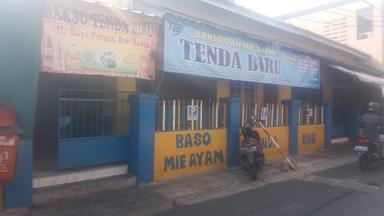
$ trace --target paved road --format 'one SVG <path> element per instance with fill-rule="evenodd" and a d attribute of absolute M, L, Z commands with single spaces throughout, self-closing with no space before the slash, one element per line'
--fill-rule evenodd
<path fill-rule="evenodd" d="M 162 212 L 157 216 L 209 215 L 232 216 L 239 215 L 244 215 L 293 216 L 316 216 L 321 215 L 328 216 L 359 216 L 363 215 L 372 216 L 384 216 L 384 192 L 380 187 L 384 186 L 384 167 L 377 168 L 376 170 L 366 173 L 360 171 L 355 162 L 346 165 L 327 170 L 323 172 L 315 173 L 304 180 L 291 180 L 274 184 L 270 184 L 266 186 L 227 197 L 221 198 L 198 204 L 187 206 L 176 206 L 175 208 Z"/>
<path fill-rule="evenodd" d="M 346 165 L 309 175 L 302 179 L 295 179 L 268 185 L 233 195 L 197 204 L 185 206 L 172 206 L 172 201 L 157 193 L 149 187 L 115 190 L 69 200 L 65 200 L 47 205 L 28 209 L 17 215 L 38 216 L 51 216 L 66 215 L 96 216 L 141 215 L 147 215 L 152 212 L 159 212 L 159 209 L 168 209 L 158 214 L 158 216 L 194 216 L 198 215 L 243 216 L 253 215 L 282 216 L 317 216 L 321 215 L 330 216 L 336 215 L 341 216 L 384 216 L 384 210 L 384 174 L 384 166 L 367 173 L 360 171 L 355 162 Z"/>

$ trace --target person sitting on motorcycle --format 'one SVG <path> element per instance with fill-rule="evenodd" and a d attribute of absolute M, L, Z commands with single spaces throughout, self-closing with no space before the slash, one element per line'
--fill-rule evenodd
<path fill-rule="evenodd" d="M 380 106 L 378 103 L 374 102 L 370 102 L 368 105 L 368 113 L 365 113 L 362 117 L 361 125 L 362 131 L 362 136 L 372 142 L 377 143 L 380 134 L 384 128 L 383 125 L 384 120 L 382 116 L 380 114 Z M 378 146 L 377 145 L 378 149 L 383 149 L 382 146 Z M 383 152 L 381 151 L 376 151 L 379 152 Z"/>

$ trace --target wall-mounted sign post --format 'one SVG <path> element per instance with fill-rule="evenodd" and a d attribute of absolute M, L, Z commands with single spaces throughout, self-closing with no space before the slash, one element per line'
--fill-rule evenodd
<path fill-rule="evenodd" d="M 266 107 L 262 107 L 261 110 L 260 120 L 265 121 L 267 121 L 268 117 L 268 108 Z"/>
<path fill-rule="evenodd" d="M 307 109 L 306 107 L 306 116 L 308 117 L 312 117 L 313 115 L 313 109 L 308 107 Z"/>

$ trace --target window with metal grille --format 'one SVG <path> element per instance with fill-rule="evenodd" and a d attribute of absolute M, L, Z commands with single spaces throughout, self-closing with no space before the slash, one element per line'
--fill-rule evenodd
<path fill-rule="evenodd" d="M 269 84 L 264 84 L 264 92 L 263 90 L 264 96 L 264 103 L 277 103 L 278 101 L 278 87 L 277 85 Z"/>
<path fill-rule="evenodd" d="M 357 33 L 357 40 L 361 40 L 370 38 L 371 36 L 372 38 L 373 26 L 373 11 L 372 7 L 367 8 L 361 9 L 356 11 Z"/>
<path fill-rule="evenodd" d="M 241 97 L 243 100 L 248 101 L 254 101 L 256 97 L 256 84 L 251 82 L 235 81 L 231 81 L 231 97 Z"/>

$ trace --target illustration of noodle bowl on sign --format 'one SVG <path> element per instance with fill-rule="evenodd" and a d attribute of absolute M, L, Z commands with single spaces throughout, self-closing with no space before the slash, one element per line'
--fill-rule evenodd
<path fill-rule="evenodd" d="M 71 71 L 80 71 L 81 59 L 81 49 L 77 44 L 73 43 L 71 43 L 66 47 L 65 58 L 65 66 L 66 70 Z"/>
<path fill-rule="evenodd" d="M 120 66 L 121 62 L 121 58 L 120 57 L 114 50 L 110 49 L 103 49 L 99 54 L 99 63 L 104 67 L 110 69 L 114 69 Z"/>
<path fill-rule="evenodd" d="M 140 69 L 137 75 L 138 77 L 147 78 L 151 79 L 154 78 L 155 65 L 155 61 L 149 56 L 146 56 L 142 55 L 141 57 L 140 55 L 139 66 L 140 64 Z"/>

